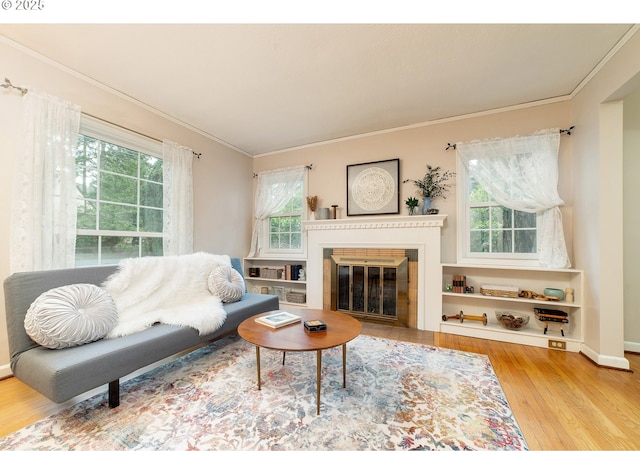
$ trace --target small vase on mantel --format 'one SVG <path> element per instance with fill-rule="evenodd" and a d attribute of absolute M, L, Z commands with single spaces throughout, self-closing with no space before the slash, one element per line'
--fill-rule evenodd
<path fill-rule="evenodd" d="M 428 210 L 431 209 L 431 204 L 432 198 L 430 197 L 424 197 L 423 199 L 422 214 L 425 215 L 426 215 Z"/>

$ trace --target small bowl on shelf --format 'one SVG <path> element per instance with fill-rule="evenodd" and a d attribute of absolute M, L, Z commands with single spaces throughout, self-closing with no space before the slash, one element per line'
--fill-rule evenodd
<path fill-rule="evenodd" d="M 528 324 L 530 317 L 528 314 L 518 312 L 510 311 L 502 311 L 496 310 L 495 312 L 496 318 L 501 325 L 506 328 L 510 330 L 519 330 Z"/>
<path fill-rule="evenodd" d="M 547 300 L 558 301 L 564 301 L 565 295 L 565 294 L 564 290 L 557 288 L 545 288 L 544 291 L 544 295 L 549 299 Z"/>

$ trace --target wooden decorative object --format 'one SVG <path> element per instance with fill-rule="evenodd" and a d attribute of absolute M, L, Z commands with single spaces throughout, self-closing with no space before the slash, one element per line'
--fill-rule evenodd
<path fill-rule="evenodd" d="M 443 321 L 446 321 L 450 319 L 459 319 L 462 324 L 465 319 L 473 321 L 482 321 L 484 326 L 486 326 L 488 322 L 486 312 L 482 316 L 468 315 L 464 315 L 463 311 L 460 311 L 460 313 L 452 316 L 443 315 L 442 318 Z"/>

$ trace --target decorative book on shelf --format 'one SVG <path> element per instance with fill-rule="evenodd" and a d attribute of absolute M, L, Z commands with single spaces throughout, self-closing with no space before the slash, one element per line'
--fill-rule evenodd
<path fill-rule="evenodd" d="M 300 280 L 300 272 L 303 268 L 303 264 L 288 264 L 284 266 L 284 279 L 287 280 Z"/>
<path fill-rule="evenodd" d="M 550 322 L 569 323 L 568 314 L 564 311 L 548 309 L 534 308 L 534 312 L 539 321 L 546 322 Z"/>
<path fill-rule="evenodd" d="M 452 292 L 457 293 L 465 293 L 466 291 L 466 276 L 462 275 L 453 275 L 452 278 Z"/>
<path fill-rule="evenodd" d="M 256 318 L 255 321 L 259 323 L 267 326 L 273 328 L 277 328 L 281 327 L 301 321 L 301 317 L 288 312 L 283 311 Z"/>

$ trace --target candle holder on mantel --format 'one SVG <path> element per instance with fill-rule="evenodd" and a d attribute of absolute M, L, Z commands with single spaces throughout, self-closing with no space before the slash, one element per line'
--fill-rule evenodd
<path fill-rule="evenodd" d="M 330 219 L 330 209 L 326 207 L 324 207 L 318 209 L 318 219 L 321 220 L 326 220 Z"/>
<path fill-rule="evenodd" d="M 336 204 L 335 204 L 331 206 L 333 210 L 332 213 L 332 219 L 337 219 L 337 209 L 338 205 Z"/>

